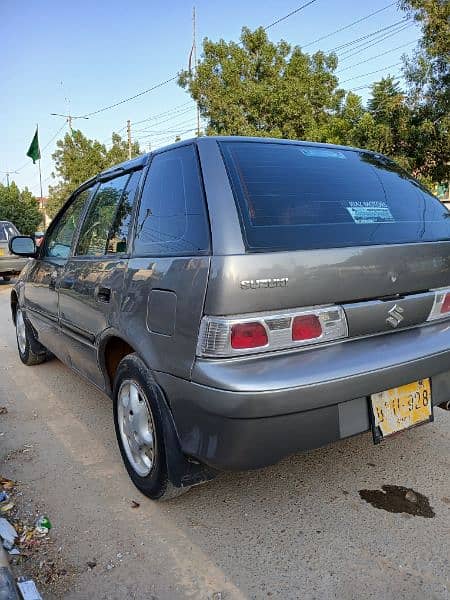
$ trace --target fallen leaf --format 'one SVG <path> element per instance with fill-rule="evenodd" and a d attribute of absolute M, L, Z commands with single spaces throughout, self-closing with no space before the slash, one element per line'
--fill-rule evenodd
<path fill-rule="evenodd" d="M 3 406 L 1 407 L 0 408 L 0 414 L 7 414 L 8 412 L 8 411 L 7 407 Z"/>
<path fill-rule="evenodd" d="M 140 503 L 134 500 L 131 501 L 131 506 L 132 508 L 136 508 L 140 507 Z"/>
<path fill-rule="evenodd" d="M 11 490 L 16 484 L 15 482 L 6 478 L 2 477 L 0 477 L 0 484 L 3 488 L 5 490 Z"/>

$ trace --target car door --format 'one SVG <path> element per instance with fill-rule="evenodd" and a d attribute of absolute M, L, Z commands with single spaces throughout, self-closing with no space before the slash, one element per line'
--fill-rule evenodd
<path fill-rule="evenodd" d="M 58 291 L 59 278 L 68 260 L 75 235 L 83 211 L 92 194 L 94 187 L 91 185 L 76 192 L 64 208 L 53 221 L 46 236 L 44 245 L 41 249 L 37 258 L 33 260 L 24 282 L 24 299 L 26 311 L 28 317 L 37 331 L 40 341 L 60 358 L 65 361 L 67 360 L 66 350 L 61 341 L 59 332 Z"/>
<path fill-rule="evenodd" d="M 64 267 L 59 286 L 59 312 L 61 329 L 66 341 L 71 366 L 100 387 L 104 387 L 104 380 L 97 361 L 97 343 L 100 335 L 114 320 L 114 316 L 119 310 L 124 274 L 127 267 L 127 251 L 128 231 L 132 213 L 134 200 L 141 174 L 141 170 L 124 173 L 101 182 L 91 202 L 79 231 L 78 240 L 72 254 Z"/>

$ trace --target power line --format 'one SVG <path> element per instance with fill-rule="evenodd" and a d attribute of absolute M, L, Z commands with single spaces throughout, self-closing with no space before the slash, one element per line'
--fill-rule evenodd
<path fill-rule="evenodd" d="M 368 41 L 372 43 L 365 42 L 361 42 L 355 46 L 349 48 L 338 54 L 339 58 L 341 62 L 349 58 L 357 55 L 389 38 L 394 37 L 403 31 L 410 28 L 414 26 L 414 23 L 407 23 L 401 26 L 394 30 L 377 37 L 372 40 Z"/>
<path fill-rule="evenodd" d="M 356 76 L 340 82 L 340 86 L 341 85 L 349 81 L 371 75 L 388 69 L 396 67 L 402 64 L 402 62 L 398 62 L 398 63 L 393 64 L 371 72 Z"/>
<path fill-rule="evenodd" d="M 56 138 L 64 128 L 65 128 L 67 123 L 65 121 L 64 124 L 62 126 L 49 141 L 46 145 L 42 148 L 41 153 L 45 151 Z"/>
<path fill-rule="evenodd" d="M 367 84 L 353 88 L 349 89 L 348 92 L 354 92 L 366 89 L 373 88 L 371 87 L 375 84 L 372 82 L 371 84 Z M 403 79 L 403 77 L 402 75 L 398 75 L 397 74 L 396 79 Z"/>
<path fill-rule="evenodd" d="M 303 49 L 312 45 L 318 42 L 328 38 L 349 28 L 364 21 L 373 16 L 381 12 L 386 10 L 396 4 L 396 2 L 393 2 L 388 5 L 371 13 L 370 13 L 355 21 L 332 32 L 314 40 L 306 44 L 301 46 Z"/>
<path fill-rule="evenodd" d="M 132 125 L 136 125 L 149 121 L 162 117 L 166 116 L 166 115 L 176 111 L 181 108 L 191 104 L 191 100 L 176 106 L 162 113 L 156 114 L 147 118 L 137 121 L 132 122 Z"/>
<path fill-rule="evenodd" d="M 300 6 L 286 15 L 276 20 L 263 28 L 265 30 L 267 30 L 285 20 L 304 9 L 316 2 L 318 0 L 311 0 Z"/>
<path fill-rule="evenodd" d="M 147 131 L 153 127 L 170 121 L 179 117 L 182 117 L 193 111 L 194 107 L 192 106 L 188 108 L 173 114 L 164 119 L 156 121 L 148 122 L 147 121 L 147 126 L 142 129 L 135 130 L 138 131 Z"/>
<path fill-rule="evenodd" d="M 403 44 L 379 54 L 373 56 L 357 63 L 348 66 L 342 69 L 340 69 L 335 73 L 339 74 L 349 69 L 354 68 L 358 66 L 366 63 L 370 61 L 388 54 L 393 52 L 401 48 L 412 44 L 416 42 L 418 40 L 413 40 L 404 44 Z"/>
<path fill-rule="evenodd" d="M 88 113 L 73 118 L 88 118 L 116 107 L 142 96 L 174 81 L 178 78 L 178 74 L 177 74 L 159 83 L 154 85 L 147 89 L 109 105 Z M 299 12 L 308 6 L 316 2 L 318 0 L 310 0 L 306 3 L 263 28 L 266 30 L 285 20 L 291 16 Z"/>
<path fill-rule="evenodd" d="M 189 123 L 193 115 L 191 115 L 188 119 L 184 119 L 184 121 L 180 122 L 175 120 L 175 122 L 173 122 L 173 117 L 169 118 L 164 121 L 160 121 L 152 124 L 154 126 L 152 127 L 148 127 L 143 129 L 139 129 L 135 130 L 135 133 L 151 133 L 152 131 L 156 131 L 154 127 L 165 123 L 170 122 L 171 123 L 167 126 L 170 127 L 175 127 L 180 124 L 182 124 L 188 121 Z M 187 115 L 180 115 L 182 114 L 176 116 L 183 117 Z"/>
<path fill-rule="evenodd" d="M 95 111 L 81 115 L 82 118 L 87 118 L 98 114 L 116 107 L 137 98 L 166 85 L 171 82 L 178 78 L 178 74 L 155 85 L 134 95 L 127 98 L 121 100 L 115 103 L 105 107 L 103 107 Z"/>
<path fill-rule="evenodd" d="M 338 52 L 343 49 L 375 36 L 379 35 L 386 31 L 391 30 L 403 24 L 410 19 L 404 18 L 388 26 L 379 29 L 363 36 L 359 37 L 337 46 L 327 51 L 329 53 L 334 52 Z"/>

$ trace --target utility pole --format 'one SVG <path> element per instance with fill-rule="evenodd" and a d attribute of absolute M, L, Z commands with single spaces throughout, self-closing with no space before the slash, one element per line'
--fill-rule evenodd
<path fill-rule="evenodd" d="M 193 7 L 193 51 L 194 71 L 196 77 L 197 73 L 198 66 L 197 62 L 196 39 L 196 17 L 195 4 Z M 196 103 L 197 123 L 197 137 L 200 137 L 200 114 L 198 102 Z"/>
<path fill-rule="evenodd" d="M 17 171 L 3 171 L 5 172 L 0 172 L 6 175 L 7 185 L 8 189 L 10 186 L 10 175 L 12 174 L 16 174 L 19 172 Z"/>
<path fill-rule="evenodd" d="M 88 117 L 82 116 L 74 116 L 70 114 L 67 114 L 51 113 L 51 116 L 55 116 L 64 117 L 65 119 L 68 124 L 71 135 L 73 132 L 72 125 L 72 121 L 75 119 L 88 119 Z"/>
<path fill-rule="evenodd" d="M 128 159 L 130 160 L 132 156 L 132 150 L 131 131 L 131 122 L 128 118 L 127 123 L 127 127 L 128 147 Z"/>

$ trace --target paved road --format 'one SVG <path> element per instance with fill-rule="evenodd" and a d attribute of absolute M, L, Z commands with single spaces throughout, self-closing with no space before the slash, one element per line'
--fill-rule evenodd
<path fill-rule="evenodd" d="M 27 494 L 43 503 L 53 522 L 52 534 L 66 561 L 78 570 L 73 585 L 61 596 L 68 599 L 176 599 L 181 598 L 239 600 L 250 598 L 303 599 L 449 599 L 450 495 L 450 413 L 436 409 L 436 423 L 410 431 L 381 446 L 374 447 L 368 434 L 304 455 L 294 456 L 271 468 L 251 473 L 226 475 L 167 504 L 155 504 L 140 495 L 130 483 L 120 461 L 113 430 L 111 402 L 56 360 L 37 367 L 24 367 L 18 360 L 8 306 L 10 286 L 0 284 L 0 398 L 10 411 L 1 423 L 7 434 L 0 438 L 0 458 L 31 443 L 32 450 L 27 461 L 19 451 L 1 467 L 2 474 L 25 481 Z M 360 489 L 378 489 L 385 483 L 409 487 L 427 496 L 437 516 L 426 518 L 378 510 L 360 498 Z M 97 567 L 89 572 L 85 563 L 96 558 Z M 138 499 L 140 508 L 131 508 L 130 499 Z"/>

